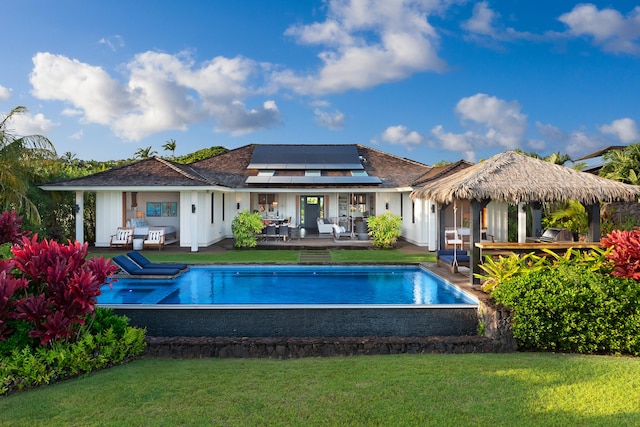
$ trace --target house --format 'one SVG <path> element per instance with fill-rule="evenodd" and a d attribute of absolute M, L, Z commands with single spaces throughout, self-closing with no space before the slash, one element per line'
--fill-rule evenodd
<path fill-rule="evenodd" d="M 463 161 L 436 167 L 360 145 L 269 145 L 251 144 L 188 165 L 178 164 L 165 159 L 154 157 L 85 177 L 46 184 L 41 189 L 52 191 L 74 191 L 76 195 L 76 239 L 83 242 L 82 210 L 85 192 L 96 192 L 96 247 L 108 247 L 110 238 L 117 228 L 128 225 L 135 226 L 165 227 L 169 236 L 167 242 L 190 248 L 194 251 L 233 236 L 231 226 L 233 218 L 243 210 L 258 211 L 267 219 L 286 219 L 312 232 L 317 230 L 317 219 L 322 218 L 353 231 L 357 223 L 369 217 L 389 211 L 402 217 L 402 238 L 416 245 L 436 251 L 439 240 L 436 205 L 428 200 L 411 200 L 410 193 L 418 187 L 438 180 L 472 165 Z M 458 225 L 464 222 L 465 205 L 460 205 Z M 451 205 L 450 214 L 445 218 L 454 218 Z M 490 220 L 491 214 L 485 214 L 485 222 Z"/>

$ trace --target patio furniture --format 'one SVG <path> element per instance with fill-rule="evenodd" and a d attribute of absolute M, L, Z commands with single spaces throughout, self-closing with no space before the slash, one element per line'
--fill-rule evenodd
<path fill-rule="evenodd" d="M 441 250 L 437 251 L 437 261 L 438 265 L 449 269 L 453 273 L 457 272 L 459 266 L 464 266 L 469 267 L 470 263 L 470 258 L 468 252 L 465 250 Z"/>
<path fill-rule="evenodd" d="M 141 267 L 129 258 L 123 255 L 118 255 L 112 258 L 112 260 L 120 269 L 130 275 L 137 276 L 151 276 L 155 277 L 159 276 L 164 277 L 174 277 L 181 274 L 181 270 L 174 268 L 167 268 L 153 267 L 145 268 Z"/>
<path fill-rule="evenodd" d="M 143 242 L 143 247 L 157 247 L 159 251 L 163 248 L 165 241 L 164 230 L 160 229 L 150 229 L 146 238 Z"/>
<path fill-rule="evenodd" d="M 130 227 L 119 227 L 114 235 L 111 235 L 110 244 L 110 248 L 119 247 L 133 247 L 133 235 L 134 229 Z"/>
<path fill-rule="evenodd" d="M 460 237 L 456 228 L 449 228 L 445 229 L 445 240 L 446 248 L 453 246 L 455 250 L 456 245 L 460 245 L 460 249 L 462 249 L 463 241 L 461 237 Z"/>
<path fill-rule="evenodd" d="M 334 237 L 337 241 L 341 238 L 349 238 L 349 239 L 353 238 L 353 233 L 349 231 L 348 231 L 343 227 L 336 224 L 333 224 L 333 231 Z"/>
<path fill-rule="evenodd" d="M 286 241 L 288 239 L 289 233 L 289 228 L 287 224 L 283 224 L 278 227 L 278 236 L 284 240 L 282 241 Z"/>
<path fill-rule="evenodd" d="M 274 224 L 269 224 L 268 226 L 267 224 L 265 236 L 267 240 L 270 238 L 277 238 L 276 225 Z"/>
<path fill-rule="evenodd" d="M 333 224 L 327 219 L 317 218 L 318 233 L 321 234 L 331 234 L 333 231 Z"/>
<path fill-rule="evenodd" d="M 188 268 L 188 264 L 180 263 L 154 263 L 149 260 L 142 254 L 136 251 L 127 252 L 127 256 L 138 265 L 143 268 L 167 268 L 172 269 L 185 270 Z"/>

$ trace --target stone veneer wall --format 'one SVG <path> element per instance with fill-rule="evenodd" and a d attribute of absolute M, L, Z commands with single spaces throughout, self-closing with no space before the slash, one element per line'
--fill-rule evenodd
<path fill-rule="evenodd" d="M 484 327 L 484 336 L 380 337 L 285 337 L 263 338 L 235 337 L 147 337 L 146 357 L 167 358 L 272 358 L 283 359 L 309 357 L 403 354 L 430 354 L 497 353 L 511 352 L 517 350 L 517 345 L 511 331 L 512 313 L 507 309 L 498 305 L 487 296 L 481 299 L 478 316 Z"/>

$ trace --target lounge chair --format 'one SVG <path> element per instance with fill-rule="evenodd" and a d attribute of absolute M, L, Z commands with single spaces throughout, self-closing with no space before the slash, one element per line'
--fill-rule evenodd
<path fill-rule="evenodd" d="M 143 268 L 165 268 L 182 270 L 186 270 L 188 267 L 188 265 L 183 263 L 154 263 L 149 260 L 142 254 L 136 251 L 127 252 L 127 256 L 132 260 L 139 266 Z"/>
<path fill-rule="evenodd" d="M 349 238 L 349 239 L 353 238 L 353 233 L 345 230 L 345 227 L 337 225 L 338 224 L 333 224 L 333 231 L 334 237 L 337 241 L 341 238 Z"/>
<path fill-rule="evenodd" d="M 152 276 L 175 277 L 182 273 L 181 270 L 173 268 L 142 268 L 127 257 L 122 255 L 113 257 L 112 261 L 119 267 L 128 274 L 134 276 Z"/>
<path fill-rule="evenodd" d="M 465 250 L 438 250 L 437 253 L 437 261 L 438 265 L 450 269 L 453 273 L 457 272 L 459 266 L 463 266 L 470 267 L 470 258 L 468 252 Z M 454 251 L 455 253 L 455 264 L 454 261 Z"/>
<path fill-rule="evenodd" d="M 130 227 L 118 227 L 115 235 L 111 235 L 110 244 L 110 248 L 119 247 L 129 247 L 133 248 L 133 243 L 134 229 Z"/>
<path fill-rule="evenodd" d="M 318 233 L 321 234 L 331 234 L 333 231 L 333 224 L 327 219 L 325 219 L 317 218 Z"/>
<path fill-rule="evenodd" d="M 160 229 L 149 229 L 148 234 L 143 242 L 143 247 L 158 247 L 158 250 L 161 250 L 163 248 L 165 241 L 164 230 Z"/>

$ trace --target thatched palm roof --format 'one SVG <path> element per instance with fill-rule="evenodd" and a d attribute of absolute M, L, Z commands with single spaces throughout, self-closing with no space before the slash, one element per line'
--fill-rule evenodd
<path fill-rule="evenodd" d="M 631 202 L 640 199 L 640 186 L 629 185 L 533 158 L 512 151 L 508 151 L 456 173 L 438 180 L 412 192 L 411 197 L 415 199 L 426 199 L 445 204 L 451 203 L 454 199 L 471 200 L 487 200 L 502 201 L 514 204 L 521 203 L 575 200 L 587 205 L 602 202 L 624 201 Z"/>

